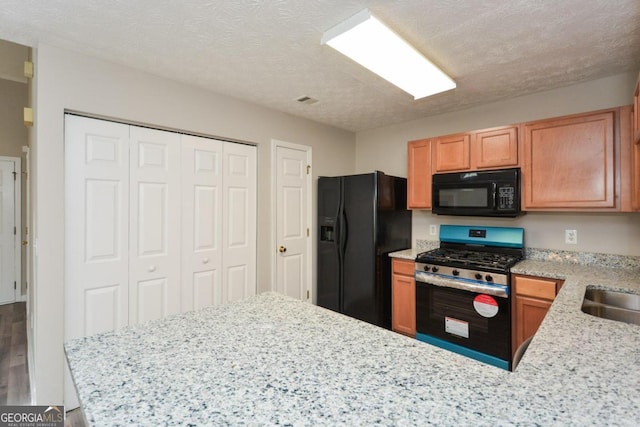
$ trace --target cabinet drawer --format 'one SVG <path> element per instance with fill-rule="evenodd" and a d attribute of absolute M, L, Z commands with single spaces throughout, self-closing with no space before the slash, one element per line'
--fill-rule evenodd
<path fill-rule="evenodd" d="M 393 259 L 392 265 L 393 273 L 396 274 L 407 275 L 414 276 L 415 272 L 415 265 L 414 261 L 406 260 Z"/>
<path fill-rule="evenodd" d="M 522 295 L 552 300 L 555 298 L 556 294 L 557 281 L 548 279 L 528 277 L 514 276 L 515 293 L 518 295 Z"/>

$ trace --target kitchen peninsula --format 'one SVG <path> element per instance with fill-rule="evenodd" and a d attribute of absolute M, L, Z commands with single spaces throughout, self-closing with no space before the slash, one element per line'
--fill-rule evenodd
<path fill-rule="evenodd" d="M 66 344 L 66 352 L 86 419 L 89 425 L 296 425 L 635 425 L 640 415 L 640 326 L 595 318 L 579 311 L 586 285 L 615 288 L 640 293 L 640 273 L 636 270 L 595 268 L 559 263 L 524 261 L 513 269 L 517 273 L 561 276 L 566 282 L 516 371 L 511 373 L 342 315 L 274 293 L 266 293 L 243 301 L 183 314 L 110 333 L 74 340 Z"/>

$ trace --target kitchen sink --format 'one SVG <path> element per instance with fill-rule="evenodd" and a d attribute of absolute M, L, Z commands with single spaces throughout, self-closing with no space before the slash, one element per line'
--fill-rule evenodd
<path fill-rule="evenodd" d="M 583 302 L 582 307 L 583 312 L 591 315 L 607 319 L 640 325 L 640 295 L 626 293 L 617 291 L 592 288 L 587 288 Z"/>

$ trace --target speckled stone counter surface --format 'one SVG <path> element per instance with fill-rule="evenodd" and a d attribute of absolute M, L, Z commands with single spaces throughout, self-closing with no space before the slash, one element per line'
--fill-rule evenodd
<path fill-rule="evenodd" d="M 267 293 L 247 300 L 179 315 L 144 325 L 68 342 L 65 347 L 74 380 L 86 419 L 93 426 L 278 425 L 310 426 L 419 425 L 467 425 L 490 424 L 484 417 L 484 407 L 498 397 L 507 373 L 403 336 L 315 306 L 272 293 Z M 507 423 L 508 414 L 497 411 L 490 419 Z"/>
<path fill-rule="evenodd" d="M 416 247 L 414 248 L 393 252 L 388 255 L 393 258 L 398 258 L 410 260 L 414 260 L 419 253 L 439 247 L 439 241 L 416 240 Z"/>
<path fill-rule="evenodd" d="M 562 425 L 637 425 L 640 418 L 640 327 L 593 317 L 579 311 L 586 286 L 609 287 L 640 294 L 640 271 L 631 269 L 607 269 L 546 261 L 526 260 L 513 267 L 516 273 L 563 278 L 566 282 L 515 372 L 507 372 L 360 321 L 273 293 L 262 294 L 251 299 L 189 313 L 114 332 L 68 342 L 65 347 L 83 409 L 91 426 L 127 425 L 146 426 L 175 425 L 407 425 Z"/>
<path fill-rule="evenodd" d="M 564 279 L 564 284 L 510 381 L 521 384 L 524 388 L 515 392 L 514 397 L 527 395 L 528 405 L 542 405 L 546 400 L 550 411 L 548 421 L 541 424 L 565 424 L 554 419 L 552 414 L 567 416 L 571 425 L 638 425 L 640 418 L 640 326 L 595 317 L 581 312 L 586 287 L 594 287 L 618 290 L 630 293 L 640 294 L 640 268 L 606 268 L 611 261 L 609 256 L 595 257 L 592 265 L 584 265 L 570 261 L 558 262 L 529 259 L 522 261 L 512 268 L 512 273 Z M 619 262 L 626 267 L 633 266 L 634 260 L 630 257 L 618 257 Z"/>

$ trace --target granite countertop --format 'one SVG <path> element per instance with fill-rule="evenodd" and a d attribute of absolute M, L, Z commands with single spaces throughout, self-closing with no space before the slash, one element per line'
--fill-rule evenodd
<path fill-rule="evenodd" d="M 402 259 L 409 260 L 413 261 L 420 252 L 419 250 L 413 249 L 405 249 L 407 250 L 403 250 L 390 253 L 389 256 L 393 258 L 397 258 Z"/>
<path fill-rule="evenodd" d="M 525 260 L 514 267 L 512 272 L 565 279 L 565 283 L 515 372 L 508 372 L 310 304 L 270 292 L 246 300 L 179 315 L 138 326 L 68 342 L 64 345 L 85 415 L 91 426 L 122 425 L 410 425 L 636 425 L 640 415 L 640 326 L 592 317 L 579 311 L 586 286 L 610 287 L 640 293 L 640 272 L 636 270 L 594 268 L 553 262 Z"/>

